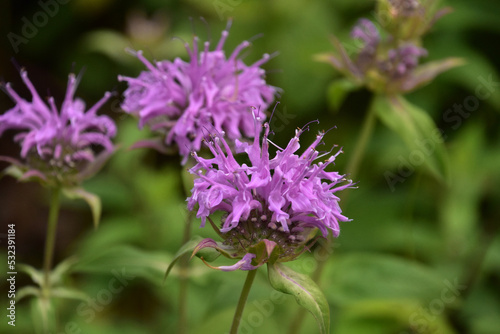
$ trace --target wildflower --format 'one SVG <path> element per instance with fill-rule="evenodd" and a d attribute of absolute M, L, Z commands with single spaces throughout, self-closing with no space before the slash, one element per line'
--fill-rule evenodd
<path fill-rule="evenodd" d="M 372 65 L 376 58 L 377 48 L 379 44 L 380 40 L 380 35 L 376 27 L 370 20 L 366 19 L 361 19 L 358 24 L 352 29 L 351 34 L 351 38 L 361 40 L 364 44 L 362 48 L 357 56 L 356 62 L 356 67 L 359 71 L 358 75 L 360 76 L 367 71 L 370 66 Z"/>
<path fill-rule="evenodd" d="M 214 157 L 210 159 L 201 158 L 193 151 L 193 155 L 197 163 L 189 172 L 198 176 L 195 180 L 191 196 L 188 200 L 188 207 L 191 211 L 198 203 L 197 217 L 202 219 L 203 227 L 207 218 L 225 242 L 220 245 L 211 239 L 202 240 L 195 252 L 207 247 L 214 248 L 229 257 L 243 259 L 234 266 L 217 268 L 224 270 L 251 270 L 269 261 L 291 261 L 303 252 L 319 230 L 324 238 L 330 232 L 337 237 L 339 233 L 339 222 L 348 220 L 341 212 L 336 192 L 352 186 L 352 182 L 336 172 L 329 172 L 325 170 L 327 166 L 333 163 L 340 150 L 322 162 L 313 162 L 329 153 L 321 154 L 315 149 L 321 142 L 326 132 L 320 132 L 313 143 L 300 155 L 294 154 L 300 148 L 299 137 L 305 131 L 299 128 L 286 147 L 278 150 L 274 158 L 270 158 L 269 149 L 269 123 L 264 124 L 264 135 L 261 143 L 259 137 L 261 118 L 256 116 L 253 145 L 236 140 L 236 153 L 246 153 L 251 165 L 238 163 L 222 135 L 214 135 L 207 144 Z M 220 230 L 208 216 L 217 211 L 225 212 Z"/>
<path fill-rule="evenodd" d="M 378 64 L 379 69 L 387 76 L 395 80 L 397 80 L 404 77 L 410 73 L 415 69 L 418 64 L 418 58 L 427 55 L 427 50 L 422 48 L 417 47 L 413 45 L 405 45 L 396 49 L 392 49 L 388 51 L 388 56 L 386 60 L 382 61 Z"/>
<path fill-rule="evenodd" d="M 379 31 L 373 22 L 367 19 L 360 19 L 351 32 L 351 38 L 362 41 L 362 46 L 355 55 L 351 58 L 337 39 L 333 37 L 333 42 L 338 54 L 322 54 L 317 56 L 318 60 L 328 62 L 351 79 L 357 87 L 364 85 L 376 92 L 393 94 L 409 92 L 425 84 L 441 73 L 462 63 L 461 59 L 449 58 L 419 65 L 419 59 L 428 55 L 427 50 L 418 46 L 417 42 L 401 40 L 398 36 L 389 35 L 382 39 Z"/>
<path fill-rule="evenodd" d="M 116 133 L 115 123 L 107 116 L 97 116 L 97 110 L 112 96 L 108 91 L 105 96 L 87 111 L 85 111 L 85 102 L 78 98 L 74 98 L 79 79 L 73 74 L 69 75 L 66 95 L 59 112 L 53 97 L 48 97 L 48 104 L 44 102 L 29 79 L 26 71 L 22 70 L 20 74 L 32 97 L 31 102 L 22 98 L 13 90 L 9 82 L 5 86 L 5 90 L 17 104 L 0 117 L 0 136 L 7 130 L 11 129 L 22 131 L 13 138 L 21 145 L 20 157 L 25 160 L 26 164 L 8 157 L 1 158 L 13 164 L 22 174 L 20 179 L 25 180 L 33 178 L 51 186 L 62 186 L 69 187 L 78 185 L 83 179 L 89 177 L 99 169 L 114 149 L 111 139 Z M 96 154 L 95 147 L 102 147 L 101 152 Z"/>
<path fill-rule="evenodd" d="M 143 72 L 136 78 L 119 76 L 119 81 L 127 81 L 129 86 L 124 94 L 125 98 L 122 107 L 124 111 L 138 117 L 140 127 L 147 126 L 161 135 L 161 145 L 153 145 L 147 142 L 139 143 L 135 146 L 153 146 L 158 149 L 163 150 L 175 143 L 183 157 L 182 164 L 185 164 L 191 151 L 199 151 L 207 128 L 214 128 L 220 132 L 225 132 L 231 140 L 254 135 L 251 107 L 260 107 L 265 110 L 273 101 L 277 89 L 267 84 L 264 78 L 266 72 L 259 67 L 270 59 L 267 53 L 259 60 L 248 66 L 239 57 L 242 50 L 250 46 L 250 42 L 244 40 L 227 59 L 223 49 L 228 33 L 226 28 L 214 50 L 210 51 L 210 42 L 204 42 L 202 51 L 198 50 L 199 37 L 194 37 L 193 45 L 185 44 L 190 60 L 186 62 L 178 58 L 173 61 L 159 61 L 151 64 L 139 50 L 135 54 L 148 70 Z"/>

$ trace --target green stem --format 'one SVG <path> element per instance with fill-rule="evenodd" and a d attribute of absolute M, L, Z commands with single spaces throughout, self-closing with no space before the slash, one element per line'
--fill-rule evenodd
<path fill-rule="evenodd" d="M 180 279 L 179 302 L 179 329 L 178 333 L 183 334 L 187 332 L 187 297 L 188 285 L 189 258 L 185 256 L 180 259 L 180 273 L 181 271 Z M 190 238 L 191 230 L 192 220 L 194 213 L 193 211 L 189 211 L 186 219 L 185 226 L 183 236 L 183 240 L 182 245 L 188 242 Z"/>
<path fill-rule="evenodd" d="M 231 327 L 230 334 L 237 334 L 239 325 L 240 323 L 243 312 L 248 296 L 250 290 L 256 275 L 257 269 L 249 271 L 242 290 L 235 313 Z"/>
<path fill-rule="evenodd" d="M 372 101 L 365 117 L 360 134 L 354 149 L 347 164 L 346 172 L 347 172 L 350 179 L 355 180 L 367 147 L 376 123 L 376 116 L 374 108 L 374 98 Z M 289 328 L 289 334 L 295 334 L 299 333 L 307 311 L 303 308 L 300 308 L 297 313 Z M 316 268 L 312 275 L 312 279 L 319 285 L 319 281 L 322 273 L 327 262 L 327 260 L 319 261 Z M 333 241 L 331 235 L 328 235 L 326 244 L 317 247 L 331 247 Z M 345 206 L 347 199 L 347 192 L 341 197 Z"/>
<path fill-rule="evenodd" d="M 179 322 L 178 333 L 183 334 L 187 333 L 187 300 L 189 279 L 189 258 L 185 256 L 180 259 L 180 270 L 181 274 L 180 276 L 179 299 Z M 182 245 L 186 244 L 191 239 L 191 229 L 194 211 L 189 211 L 186 218 L 182 241 Z M 193 182 L 189 174 L 187 176 L 183 169 L 180 170 L 180 176 L 182 183 L 182 188 L 185 199 L 189 196 L 188 194 Z"/>
<path fill-rule="evenodd" d="M 367 145 L 372 135 L 376 122 L 376 116 L 373 104 L 373 101 L 370 106 L 366 116 L 362 127 L 360 136 L 353 151 L 350 159 L 347 165 L 346 171 L 351 179 L 355 180 L 364 155 L 366 150 Z"/>
<path fill-rule="evenodd" d="M 49 214 L 45 246 L 44 261 L 43 270 L 44 274 L 43 278 L 42 293 L 44 297 L 48 299 L 50 292 L 50 270 L 51 272 L 55 241 L 60 204 L 60 195 L 61 189 L 58 187 L 52 191 Z"/>

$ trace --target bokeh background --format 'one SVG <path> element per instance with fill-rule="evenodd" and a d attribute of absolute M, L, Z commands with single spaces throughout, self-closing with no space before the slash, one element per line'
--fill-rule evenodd
<path fill-rule="evenodd" d="M 244 62 L 251 63 L 267 52 L 274 56 L 265 66 L 268 82 L 283 89 L 273 124 L 276 144 L 284 144 L 293 136 L 295 128 L 317 118 L 322 129 L 338 126 L 326 136 L 326 144 L 344 146 L 335 168 L 343 173 L 355 147 L 372 93 L 362 89 L 351 93 L 337 109 L 333 84 L 340 76 L 330 65 L 313 61 L 313 55 L 333 50 L 329 37 L 333 34 L 348 45 L 350 29 L 360 17 L 374 18 L 375 1 L 237 0 L 141 1 L 93 0 L 15 1 L 3 0 L 0 5 L 0 75 L 3 82 L 10 82 L 22 96 L 29 96 L 18 75 L 18 67 L 25 67 L 38 90 L 62 101 L 69 71 L 84 72 L 77 94 L 93 105 L 107 90 L 119 93 L 101 110 L 118 121 L 119 133 L 115 141 L 122 146 L 101 173 L 83 185 L 100 196 L 103 202 L 103 217 L 99 230 L 92 229 L 91 214 L 85 202 L 64 200 L 59 223 L 56 248 L 56 263 L 75 255 L 79 261 L 66 284 L 79 288 L 96 301 L 93 305 L 81 301 L 61 300 L 58 333 L 176 333 L 178 320 L 178 269 L 162 284 L 164 271 L 181 244 L 189 179 L 179 177 L 179 157 L 167 157 L 148 150 L 129 151 L 125 148 L 140 138 L 148 137 L 148 131 L 138 131 L 136 121 L 119 110 L 120 94 L 127 86 L 117 81 L 117 74 L 136 76 L 143 65 L 124 49 L 142 49 L 148 59 L 187 58 L 182 41 L 191 41 L 193 34 L 216 42 L 230 17 L 234 20 L 226 46 L 228 52 L 245 39 L 254 39 Z M 500 333 L 500 123 L 500 20 L 500 1 L 442 1 L 442 5 L 454 7 L 454 12 L 440 19 L 423 41 L 430 54 L 424 61 L 454 56 L 465 59 L 465 65 L 444 73 L 428 85 L 407 96 L 409 101 L 427 111 L 444 134 L 450 172 L 448 183 L 437 180 L 417 164 L 392 188 L 386 180 L 387 172 L 397 173 L 411 153 L 397 134 L 378 122 L 356 178 L 359 189 L 346 191 L 342 203 L 345 214 L 354 221 L 342 224 L 340 237 L 326 251 L 329 255 L 320 283 L 331 306 L 332 332 L 339 334 L 463 333 L 486 334 Z M 5 291 L 7 224 L 16 223 L 16 260 L 41 268 L 48 207 L 48 191 L 33 183 L 24 184 L 7 177 L 0 179 L 1 287 Z M 227 333 L 245 276 L 243 272 L 222 273 L 207 268 L 196 257 L 190 264 L 188 315 L 190 333 Z M 260 269 L 252 289 L 240 333 L 287 333 L 299 308 L 291 296 L 276 295 L 269 285 L 265 268 Z M 4 315 L 0 324 L 1 333 L 34 333 L 29 299 L 18 302 L 16 328 L 9 327 Z M 289 265 L 298 271 L 311 274 L 319 261 L 325 261 L 325 251 L 318 248 Z M 453 122 L 444 116 L 448 110 L 478 98 L 478 87 L 485 87 L 492 94 L 475 105 L 467 118 L 455 113 Z M 1 139 L 0 155 L 18 156 L 18 146 L 11 140 L 15 132 L 6 132 Z M 110 292 L 109 282 L 125 271 L 120 292 Z M 308 315 L 300 333 L 317 332 L 313 317 Z M 199 229 L 199 221 L 194 220 L 193 235 L 213 236 L 209 229 Z M 13 105 L 8 95 L 0 93 L 1 113 Z M 18 288 L 32 283 L 27 275 L 17 275 Z M 26 22 L 37 23 L 33 32 L 26 28 Z M 26 38 L 17 44 L 14 35 Z M 41 4 L 56 4 L 51 9 Z"/>

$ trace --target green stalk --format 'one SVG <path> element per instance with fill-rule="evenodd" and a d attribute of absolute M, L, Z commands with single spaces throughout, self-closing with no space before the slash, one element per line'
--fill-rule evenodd
<path fill-rule="evenodd" d="M 257 269 L 249 271 L 244 284 L 238 303 L 234 316 L 230 332 L 230 334 L 237 334 L 239 325 L 241 320 L 244 308 L 253 282 L 256 275 Z"/>
<path fill-rule="evenodd" d="M 355 180 L 361 164 L 363 156 L 365 155 L 366 148 L 368 143 L 371 138 L 376 122 L 376 116 L 372 99 L 372 102 L 366 116 L 365 117 L 360 136 L 353 151 L 350 159 L 347 165 L 346 170 L 349 175 L 350 179 Z"/>
<path fill-rule="evenodd" d="M 348 161 L 346 170 L 350 179 L 355 180 L 357 175 L 369 141 L 371 138 L 376 122 L 376 116 L 374 108 L 374 100 L 373 98 L 364 120 L 360 134 L 353 152 L 350 156 L 350 160 Z M 289 328 L 289 334 L 298 334 L 306 314 L 306 310 L 304 308 L 300 308 L 297 313 Z M 319 285 L 319 281 L 322 273 L 327 262 L 327 260 L 318 262 L 316 269 L 312 275 L 312 279 Z M 328 235 L 326 244 L 320 247 L 330 247 L 333 242 L 331 235 Z M 344 194 L 341 197 L 345 204 L 348 195 Z"/>
<path fill-rule="evenodd" d="M 179 334 L 185 334 L 187 331 L 187 299 L 188 283 L 189 259 L 186 255 L 180 259 L 180 279 L 179 302 Z M 183 240 L 182 245 L 183 245 L 189 241 L 193 215 L 193 211 L 189 211 L 187 215 L 185 225 L 183 236 Z"/>
<path fill-rule="evenodd" d="M 180 271 L 179 304 L 179 322 L 178 333 L 183 334 L 187 333 L 187 304 L 189 268 L 189 258 L 185 256 L 180 259 Z M 191 229 L 194 211 L 189 211 L 186 218 L 182 241 L 182 245 L 186 244 L 191 239 Z M 192 179 L 186 174 L 182 168 L 180 170 L 180 175 L 184 197 L 187 198 L 189 191 L 192 186 Z"/>
<path fill-rule="evenodd" d="M 45 245 L 44 262 L 43 269 L 44 277 L 43 275 L 42 294 L 43 296 L 48 299 L 50 295 L 50 274 L 52 266 L 53 257 L 57 227 L 58 218 L 60 205 L 60 194 L 61 190 L 59 186 L 52 191 L 49 214 L 46 238 Z"/>

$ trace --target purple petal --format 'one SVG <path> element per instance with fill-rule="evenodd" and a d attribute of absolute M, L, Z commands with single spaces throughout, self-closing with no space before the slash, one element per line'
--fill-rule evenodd
<path fill-rule="evenodd" d="M 225 266 L 213 267 L 216 269 L 221 270 L 226 272 L 229 271 L 234 271 L 239 269 L 245 271 L 257 269 L 260 266 L 255 266 L 251 265 L 252 259 L 256 257 L 256 255 L 251 253 L 247 253 L 242 259 L 233 265 L 231 266 Z"/>

